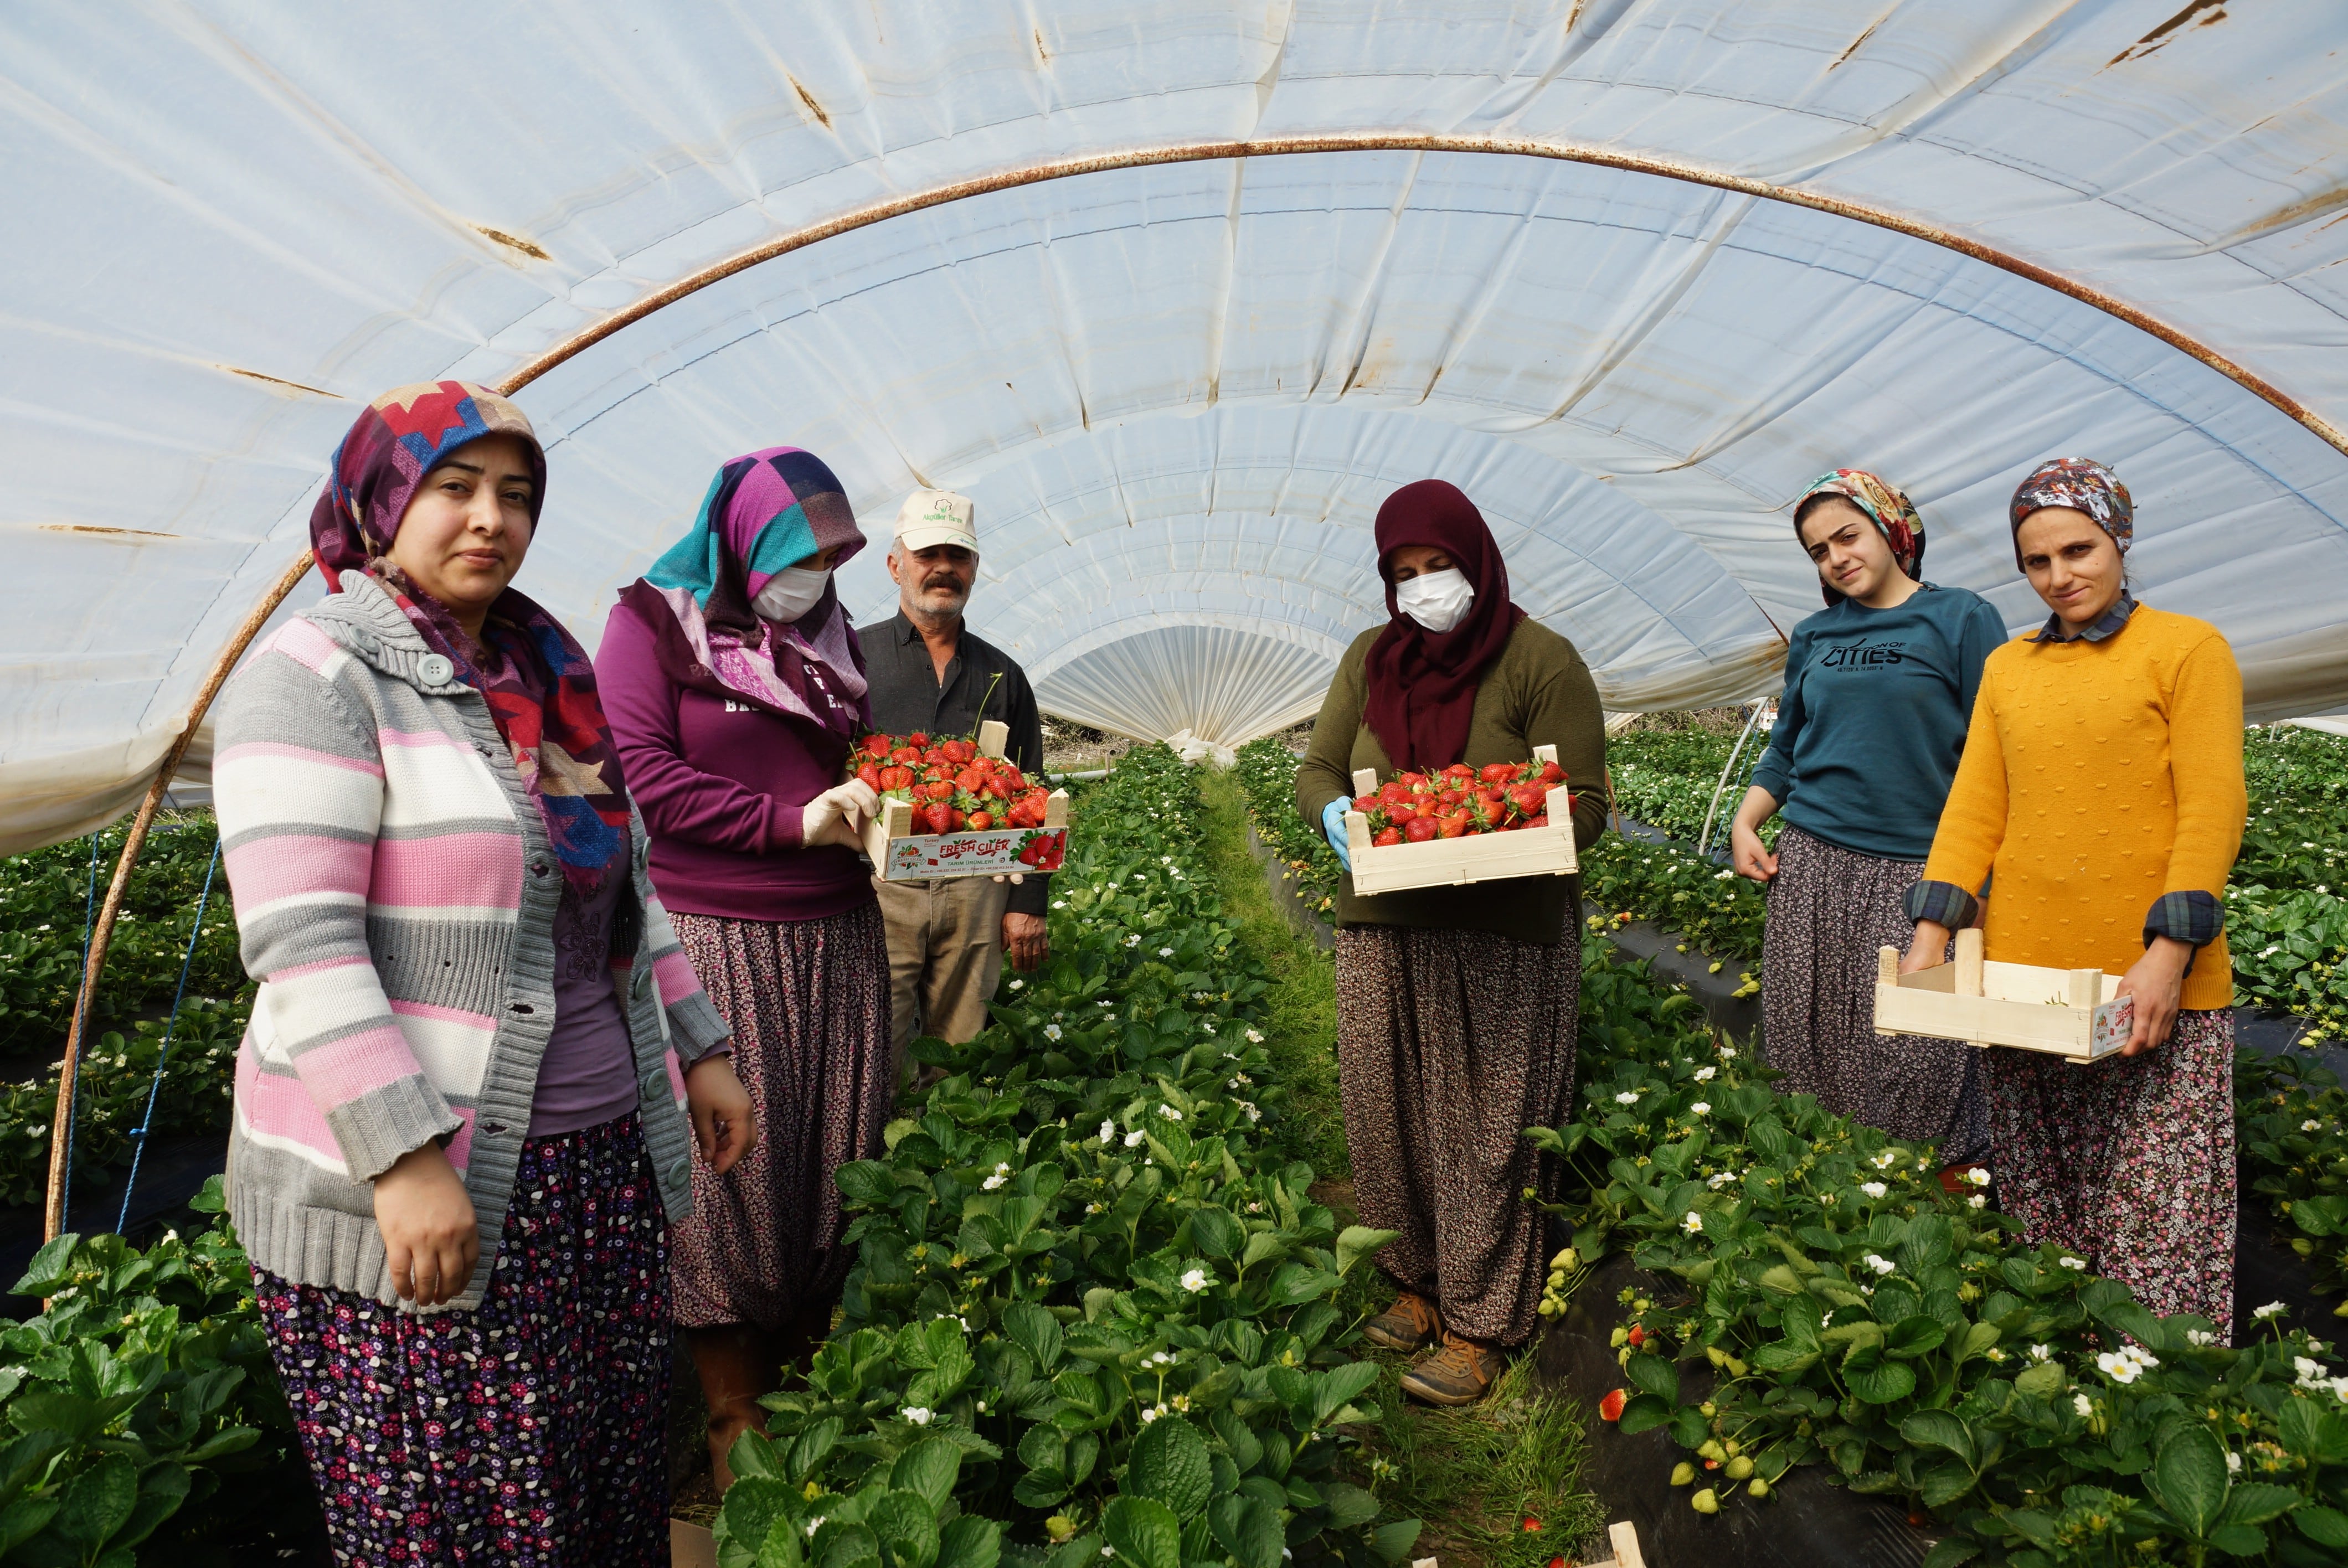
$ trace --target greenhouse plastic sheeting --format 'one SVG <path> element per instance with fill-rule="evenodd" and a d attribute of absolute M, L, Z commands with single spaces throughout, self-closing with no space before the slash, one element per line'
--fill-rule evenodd
<path fill-rule="evenodd" d="M 1982 590 L 2017 630 L 2044 614 L 2013 570 L 2003 501 L 2035 459 L 2087 453 L 2116 466 L 2139 504 L 2135 566 L 2150 601 L 2215 620 L 2234 642 L 2256 718 L 2348 706 L 2348 14 L 2337 6 L 1888 0 L 1444 0 L 1373 5 L 1044 0 L 492 7 L 427 2 L 394 7 L 24 5 L 0 14 L 0 189 L 12 230 L 0 273 L 0 847 L 79 832 L 135 802 L 231 636 L 299 550 L 319 475 L 357 406 L 387 385 L 447 374 L 499 383 L 611 315 L 740 252 L 891 200 L 974 181 L 969 194 L 827 236 L 683 296 L 577 353 L 519 393 L 551 448 L 549 507 L 521 582 L 595 644 L 612 596 L 681 530 L 725 456 L 784 441 L 828 458 L 876 538 L 916 485 L 966 489 L 985 546 L 972 623 L 1025 663 L 1048 710 L 1120 732 L 1231 743 L 1312 713 L 1341 649 L 1382 616 L 1369 526 L 1395 486 L 1435 475 L 1465 487 L 1504 542 L 1519 602 L 1580 646 L 1614 710 L 1735 701 L 1774 690 L 1787 632 L 1818 600 L 1785 508 L 1820 469 L 1864 465 L 1907 487 L 1929 523 L 1928 577 Z M 1462 138 L 1444 146 L 1133 163 L 1198 144 L 1359 136 Z M 877 548 L 842 574 L 856 615 L 885 615 L 892 598 Z M 1037 164 L 1086 158 L 1092 171 L 1019 185 Z"/>

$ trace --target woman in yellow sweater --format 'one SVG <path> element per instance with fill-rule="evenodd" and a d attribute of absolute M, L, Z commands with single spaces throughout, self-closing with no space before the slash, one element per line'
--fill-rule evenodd
<path fill-rule="evenodd" d="M 1904 968 L 1941 962 L 1952 929 L 1971 922 L 1986 876 L 1986 955 L 2001 961 L 2117 973 L 2135 1001 L 2135 1029 L 2120 1057 L 2085 1067 L 2020 1050 L 1988 1050 L 1982 1060 L 2000 1199 L 2034 1244 L 2055 1243 L 2161 1314 L 2199 1313 L 2223 1335 L 2230 1325 L 2236 1210 L 2230 964 L 2223 931 L 2223 888 L 2245 825 L 2241 684 L 2230 647 L 2210 624 L 2138 603 L 2128 591 L 2123 559 L 2132 538 L 2132 500 L 2118 478 L 2098 462 L 2075 458 L 2047 461 L 2025 478 L 2009 504 L 2018 564 L 2053 612 L 2043 628 L 2002 645 L 1987 659 L 1962 761 L 1922 876 L 1908 901 L 1916 933 Z"/>

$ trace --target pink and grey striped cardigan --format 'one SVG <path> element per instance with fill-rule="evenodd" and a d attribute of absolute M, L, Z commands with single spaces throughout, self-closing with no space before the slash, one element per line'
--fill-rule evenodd
<path fill-rule="evenodd" d="M 494 1264 L 554 1009 L 552 925 L 563 876 L 483 697 L 471 686 L 425 680 L 448 670 L 374 579 L 350 573 L 342 590 L 269 637 L 225 688 L 218 719 L 214 791 L 246 968 L 261 986 L 239 1053 L 228 1184 L 231 1215 L 254 1264 L 283 1277 L 396 1302 L 374 1214 L 372 1179 L 408 1151 L 438 1137 L 466 1182 L 479 1221 L 481 1264 L 455 1309 L 479 1306 Z M 613 965 L 635 1050 L 644 1132 L 671 1223 L 689 1212 L 691 1145 L 680 1069 L 726 1040 L 729 1030 L 700 987 L 651 887 L 642 821 L 633 824 L 636 919 L 623 900 L 620 928 L 640 931 L 632 959 Z"/>

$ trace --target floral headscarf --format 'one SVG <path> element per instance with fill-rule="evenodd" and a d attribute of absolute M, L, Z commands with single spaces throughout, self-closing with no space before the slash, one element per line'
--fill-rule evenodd
<path fill-rule="evenodd" d="M 818 603 L 792 624 L 769 626 L 752 607 L 757 595 L 775 573 L 826 548 L 841 547 L 833 569 L 851 559 L 866 543 L 839 479 L 819 457 L 801 449 L 778 446 L 735 458 L 721 466 L 687 534 L 654 562 L 643 582 L 664 601 L 694 657 L 727 690 L 850 738 L 866 724 L 866 683 L 860 650 L 839 600 L 836 577 Z"/>
<path fill-rule="evenodd" d="M 2023 565 L 2017 530 L 2031 513 L 2048 507 L 2070 507 L 2087 515 L 2111 538 L 2122 557 L 2132 547 L 2133 503 L 2127 487 L 2109 467 L 2090 458 L 2052 458 L 2039 465 L 2017 487 L 2009 504 L 2010 525 L 2014 533 L 2017 569 Z"/>
<path fill-rule="evenodd" d="M 388 590 L 428 647 L 450 660 L 458 680 L 480 691 L 574 891 L 587 900 L 629 851 L 630 814 L 619 758 L 599 700 L 592 664 L 565 628 L 527 597 L 509 588 L 491 604 L 479 643 L 468 635 L 447 610 L 386 559 L 409 502 L 428 473 L 470 442 L 498 434 L 518 437 L 528 454 L 532 483 L 530 507 L 534 530 L 542 507 L 546 468 L 543 453 L 527 416 L 510 401 L 481 386 L 450 380 L 399 387 L 378 397 L 359 416 L 336 450 L 329 481 L 314 505 L 310 526 L 314 554 L 330 591 L 340 591 L 345 572 L 372 577 Z"/>
<path fill-rule="evenodd" d="M 1868 516 L 1885 539 L 1898 566 L 1908 577 L 1920 580 L 1925 544 L 1924 526 L 1914 506 L 1903 492 L 1869 471 L 1843 467 L 1816 477 L 1795 500 L 1793 510 L 1798 541 L 1804 506 L 1814 497 L 1830 495 L 1845 499 Z M 1848 597 L 1821 582 L 1822 595 L 1829 607 Z"/>

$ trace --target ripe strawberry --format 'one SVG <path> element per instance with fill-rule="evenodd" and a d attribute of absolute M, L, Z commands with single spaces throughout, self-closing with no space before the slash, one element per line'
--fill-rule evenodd
<path fill-rule="evenodd" d="M 1418 843 L 1429 841 L 1437 837 L 1437 825 L 1434 816 L 1422 815 L 1415 817 L 1406 824 L 1403 830 L 1406 840 L 1411 843 Z"/>
<path fill-rule="evenodd" d="M 1372 794 L 1356 797 L 1350 803 L 1352 810 L 1363 813 L 1366 815 L 1377 810 L 1382 804 L 1378 795 Z"/>
<path fill-rule="evenodd" d="M 965 766 L 955 777 L 954 782 L 958 792 L 972 794 L 978 794 L 985 783 L 984 776 Z"/>
<path fill-rule="evenodd" d="M 1374 846 L 1385 846 L 1401 844 L 1405 841 L 1403 831 L 1399 828 L 1390 825 L 1377 832 L 1373 838 Z"/>
<path fill-rule="evenodd" d="M 1538 784 L 1521 783 L 1510 787 L 1507 793 L 1509 803 L 1520 815 L 1529 817 L 1540 814 L 1545 808 L 1545 792 Z"/>
<path fill-rule="evenodd" d="M 1627 1343 L 1635 1348 L 1643 1345 L 1646 1336 L 1643 1327 L 1637 1325 L 1632 1325 L 1628 1329 Z"/>
<path fill-rule="evenodd" d="M 1471 824 L 1471 815 L 1464 807 L 1454 811 L 1441 820 L 1438 828 L 1439 837 L 1446 839 L 1452 839 L 1466 835 Z"/>
<path fill-rule="evenodd" d="M 1509 764 L 1486 764 L 1477 774 L 1479 781 L 1486 784 L 1498 784 L 1509 783 L 1517 776 L 1519 765 Z"/>
<path fill-rule="evenodd" d="M 967 826 L 970 831 L 978 832 L 990 830 L 995 826 L 995 818 L 990 811 L 983 809 L 967 815 Z"/>
<path fill-rule="evenodd" d="M 1440 777 L 1458 783 L 1472 780 L 1475 776 L 1475 771 L 1463 764 L 1455 764 L 1442 770 Z"/>
<path fill-rule="evenodd" d="M 1424 814 L 1414 804 L 1406 802 L 1394 804 L 1384 808 L 1384 814 L 1389 822 L 1395 825 L 1406 825 Z"/>
<path fill-rule="evenodd" d="M 1627 1390 L 1618 1388 L 1605 1395 L 1600 1402 L 1599 1410 L 1602 1419 L 1611 1422 L 1619 1420 L 1627 1401 Z"/>
<path fill-rule="evenodd" d="M 933 779 L 922 784 L 920 793 L 934 804 L 950 801 L 953 794 L 953 786 L 951 781 L 941 779 Z"/>
<path fill-rule="evenodd" d="M 861 745 L 865 754 L 874 759 L 886 758 L 892 748 L 890 737 L 877 733 L 864 736 Z"/>
<path fill-rule="evenodd" d="M 1377 793 L 1380 800 L 1390 804 L 1406 802 L 1410 794 L 1410 786 L 1399 779 L 1394 779 L 1382 785 Z"/>
<path fill-rule="evenodd" d="M 877 792 L 882 787 L 880 782 L 881 770 L 875 763 L 866 762 L 857 771 L 856 777 Z"/>
<path fill-rule="evenodd" d="M 911 770 L 901 764 L 893 764 L 879 769 L 877 787 L 885 793 L 908 789 L 914 780 Z"/>
<path fill-rule="evenodd" d="M 910 746 L 900 746 L 889 753 L 890 760 L 896 764 L 911 767 L 920 765 L 922 759 L 919 749 Z"/>
<path fill-rule="evenodd" d="M 930 834 L 936 835 L 953 831 L 953 807 L 942 800 L 934 800 L 921 808 L 916 813 Z"/>
<path fill-rule="evenodd" d="M 967 814 L 958 807 L 949 806 L 949 825 L 947 832 L 964 832 L 968 820 Z"/>
<path fill-rule="evenodd" d="M 1551 786 L 1566 781 L 1569 774 L 1556 763 L 1545 763 L 1540 765 L 1538 781 L 1545 786 Z"/>
<path fill-rule="evenodd" d="M 932 743 L 931 737 L 924 732 L 916 732 L 905 737 L 905 743 L 909 745 L 925 750 L 931 746 Z"/>
<path fill-rule="evenodd" d="M 1550 821 L 1545 812 L 1528 820 L 1523 825 L 1527 828 L 1545 827 L 1550 825 Z"/>
<path fill-rule="evenodd" d="M 942 742 L 940 748 L 946 760 L 958 764 L 969 762 L 976 753 L 975 747 L 969 742 L 958 739 L 952 739 Z"/>

